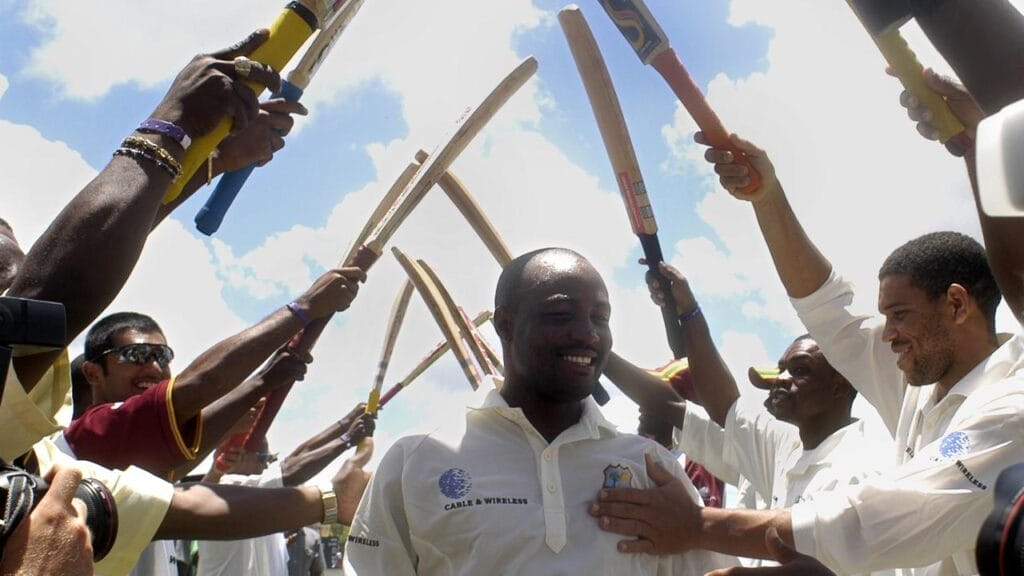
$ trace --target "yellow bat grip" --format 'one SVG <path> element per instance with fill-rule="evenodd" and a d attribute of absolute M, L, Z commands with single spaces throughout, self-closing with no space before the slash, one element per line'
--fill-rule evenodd
<path fill-rule="evenodd" d="M 930 123 L 938 130 L 940 142 L 945 142 L 964 131 L 964 126 L 953 114 L 943 98 L 937 94 L 926 85 L 923 76 L 924 68 L 897 29 L 874 37 L 876 44 L 902 84 L 908 90 L 933 114 Z"/>
<path fill-rule="evenodd" d="M 377 411 L 379 406 L 380 394 L 380 389 L 375 387 L 370 393 L 365 411 L 366 415 L 367 414 L 375 415 Z"/>
<path fill-rule="evenodd" d="M 270 66 L 278 72 L 284 67 L 315 30 L 300 16 L 291 9 L 285 9 L 279 15 L 270 28 L 270 37 L 250 55 L 250 59 Z M 173 182 L 163 198 L 163 203 L 168 204 L 178 197 L 186 184 L 213 151 L 228 134 L 231 127 L 231 120 L 227 116 L 210 132 L 193 140 L 181 163 L 183 168 L 181 177 Z M 247 82 L 247 84 L 258 96 L 265 87 L 255 82 Z"/>

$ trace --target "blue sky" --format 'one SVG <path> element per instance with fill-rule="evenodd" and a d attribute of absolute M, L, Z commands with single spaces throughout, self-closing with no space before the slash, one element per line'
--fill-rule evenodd
<path fill-rule="evenodd" d="M 208 192 L 202 190 L 155 233 L 137 270 L 111 311 L 132 308 L 155 315 L 178 353 L 179 370 L 200 351 L 288 301 L 340 257 L 373 206 L 417 148 L 433 149 L 462 107 L 476 102 L 523 57 L 532 54 L 541 62 L 537 76 L 515 96 L 452 167 L 480 202 L 515 253 L 553 243 L 578 249 L 603 270 L 613 298 L 616 349 L 642 365 L 657 365 L 668 359 L 657 310 L 647 301 L 636 239 L 631 234 L 587 100 L 556 18 L 560 3 L 547 0 L 404 2 L 400 0 L 369 0 L 311 85 L 304 100 L 311 109 L 272 163 L 254 174 L 213 241 L 197 233 L 191 221 Z M 815 240 L 861 288 L 865 310 L 874 309 L 874 270 L 887 252 L 906 239 L 930 230 L 951 228 L 978 235 L 962 165 L 918 136 L 896 101 L 899 89 L 845 3 L 792 0 L 649 0 L 649 5 L 726 125 L 769 149 L 795 207 Z M 28 245 L 58 210 L 105 162 L 118 143 L 152 109 L 177 71 L 196 52 L 224 47 L 273 19 L 281 2 L 245 1 L 159 3 L 146 0 L 103 1 L 0 1 L 0 213 Z M 690 138 L 693 125 L 656 72 L 642 65 L 594 0 L 580 3 L 610 68 L 659 221 L 665 256 L 689 274 L 727 360 L 738 374 L 751 363 L 772 362 L 800 329 L 774 274 L 748 206 L 721 192 Z M 388 255 L 376 266 L 353 308 L 328 329 L 307 381 L 296 387 L 271 435 L 272 444 L 285 451 L 343 413 L 369 390 L 391 301 L 403 277 Z M 498 268 L 442 194 L 434 191 L 393 241 L 405 251 L 432 263 L 460 302 L 472 311 L 488 308 Z M 469 392 L 454 361 L 447 357 L 395 401 L 380 421 L 379 448 L 404 434 L 429 430 L 461 416 Z M 397 379 L 440 337 L 421 303 L 411 306 L 390 372 Z M 946 69 L 919 31 L 909 28 L 906 35 L 925 63 Z M 607 410 L 622 427 L 634 428 L 635 411 L 618 395 Z"/>

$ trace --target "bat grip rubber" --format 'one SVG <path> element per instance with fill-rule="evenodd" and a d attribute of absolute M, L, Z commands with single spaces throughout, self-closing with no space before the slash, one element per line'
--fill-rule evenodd
<path fill-rule="evenodd" d="M 661 74 L 703 133 L 710 146 L 726 149 L 733 153 L 735 162 L 748 168 L 749 183 L 738 191 L 742 194 L 751 194 L 761 185 L 761 176 L 744 153 L 731 143 L 730 135 L 672 48 L 668 48 L 651 59 L 651 66 Z"/>
<path fill-rule="evenodd" d="M 610 401 L 610 396 L 604 386 L 599 382 L 597 382 L 592 393 L 593 398 L 599 405 L 603 406 Z"/>
<path fill-rule="evenodd" d="M 378 405 L 378 409 L 384 407 L 403 387 L 400 385 L 394 385 L 381 396 Z"/>
<path fill-rule="evenodd" d="M 659 263 L 664 260 L 663 255 L 657 235 L 653 234 L 640 234 L 639 237 L 649 269 L 656 277 L 665 299 L 665 306 L 661 307 L 661 311 L 667 339 L 674 358 L 678 359 L 687 356 L 686 341 L 676 311 L 676 304 L 672 295 L 670 281 L 659 272 Z"/>
<path fill-rule="evenodd" d="M 249 432 L 245 440 L 245 447 L 247 451 L 253 451 L 259 448 L 260 444 L 265 437 L 274 419 L 281 408 L 286 398 L 292 387 L 292 383 L 272 390 L 266 397 L 266 401 L 263 408 Z"/>
<path fill-rule="evenodd" d="M 210 197 L 195 217 L 195 223 L 198 230 L 208 236 L 212 236 L 219 228 L 227 212 L 243 186 L 256 167 L 255 163 L 238 170 L 227 173 L 222 176 Z M 302 89 L 283 79 L 281 92 L 271 97 L 283 97 L 286 101 L 297 102 L 303 93 Z"/>

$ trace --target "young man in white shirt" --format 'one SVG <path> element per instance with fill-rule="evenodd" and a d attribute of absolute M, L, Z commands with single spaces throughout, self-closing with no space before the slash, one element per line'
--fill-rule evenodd
<path fill-rule="evenodd" d="M 733 558 L 703 551 L 663 557 L 621 555 L 616 548 L 618 537 L 600 531 L 585 514 L 595 488 L 619 486 L 647 487 L 655 484 L 644 472 L 645 456 L 669 467 L 694 507 L 700 498 L 671 454 L 651 440 L 615 431 L 590 397 L 611 348 L 609 294 L 598 272 L 580 255 L 564 249 L 546 249 L 520 256 L 505 267 L 496 290 L 495 326 L 502 343 L 506 378 L 500 390 L 491 390 L 481 407 L 469 409 L 465 430 L 451 439 L 432 434 L 402 438 L 385 455 L 355 516 L 344 558 L 358 574 L 410 575 L 415 574 L 699 574 L 738 562 Z"/>
<path fill-rule="evenodd" d="M 645 493 L 602 492 L 592 511 L 608 529 L 625 534 L 641 534 L 644 539 L 623 544 L 626 550 L 670 552 L 698 546 L 747 555 L 765 556 L 764 533 L 772 526 L 801 553 L 812 555 L 837 572 L 846 573 L 891 568 L 914 568 L 925 574 L 975 574 L 974 549 L 977 531 L 992 505 L 991 489 L 1000 470 L 1024 459 L 1024 378 L 1017 374 L 1024 355 L 1024 339 L 1019 335 L 1008 340 L 996 336 L 993 322 L 1000 294 L 981 245 L 957 233 L 937 233 L 918 238 L 897 249 L 881 268 L 878 307 L 886 323 L 872 326 L 867 317 L 851 314 L 852 287 L 840 278 L 806 235 L 795 216 L 763 150 L 735 136 L 732 142 L 745 152 L 764 179 L 760 188 L 740 198 L 751 202 L 781 278 L 804 323 L 836 369 L 843 373 L 876 408 L 894 433 L 900 450 L 894 467 L 854 488 L 818 494 L 812 502 L 796 504 L 790 509 L 760 513 L 701 511 L 674 497 L 675 507 L 662 502 L 674 488 L 669 486 Z M 715 149 L 707 152 L 725 186 L 733 194 L 747 183 L 746 168 L 734 163 L 731 152 Z"/>

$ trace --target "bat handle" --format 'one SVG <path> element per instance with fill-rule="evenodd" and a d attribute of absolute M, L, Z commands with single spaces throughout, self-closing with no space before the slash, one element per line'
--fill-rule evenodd
<path fill-rule="evenodd" d="M 599 382 L 597 382 L 592 393 L 593 398 L 599 405 L 603 406 L 610 401 L 610 396 L 604 386 Z"/>
<path fill-rule="evenodd" d="M 285 400 L 292 387 L 292 383 L 272 390 L 267 396 L 263 407 L 247 436 L 244 444 L 247 451 L 252 451 L 258 449 L 260 443 L 265 437 L 274 419 L 281 408 Z"/>
<path fill-rule="evenodd" d="M 742 194 L 749 194 L 757 190 L 761 183 L 761 175 L 752 164 L 746 154 L 733 145 L 728 132 L 672 48 L 670 47 L 653 58 L 650 63 L 664 78 L 703 133 L 709 144 L 717 148 L 726 149 L 733 153 L 736 162 L 746 167 L 748 171 L 749 183 L 738 191 Z"/>
<path fill-rule="evenodd" d="M 659 272 L 659 263 L 664 260 L 657 234 L 640 234 L 639 237 L 648 267 L 655 275 L 665 298 L 665 305 L 661 309 L 666 335 L 671 351 L 676 359 L 681 358 L 687 355 L 687 347 L 685 337 L 676 310 L 676 304 L 672 295 L 670 281 Z"/>
<path fill-rule="evenodd" d="M 249 177 L 257 166 L 255 163 L 238 170 L 227 173 L 222 176 L 210 197 L 195 217 L 195 223 L 198 230 L 208 236 L 212 236 L 219 228 L 228 210 Z M 298 101 L 303 92 L 301 88 L 286 80 L 282 80 L 282 88 L 280 92 L 272 97 L 282 97 L 286 100 L 292 102 Z"/>
<path fill-rule="evenodd" d="M 399 391 L 403 388 L 399 383 L 393 386 L 382 395 L 381 395 L 379 403 L 378 408 L 383 408 L 392 398 L 396 396 Z"/>

